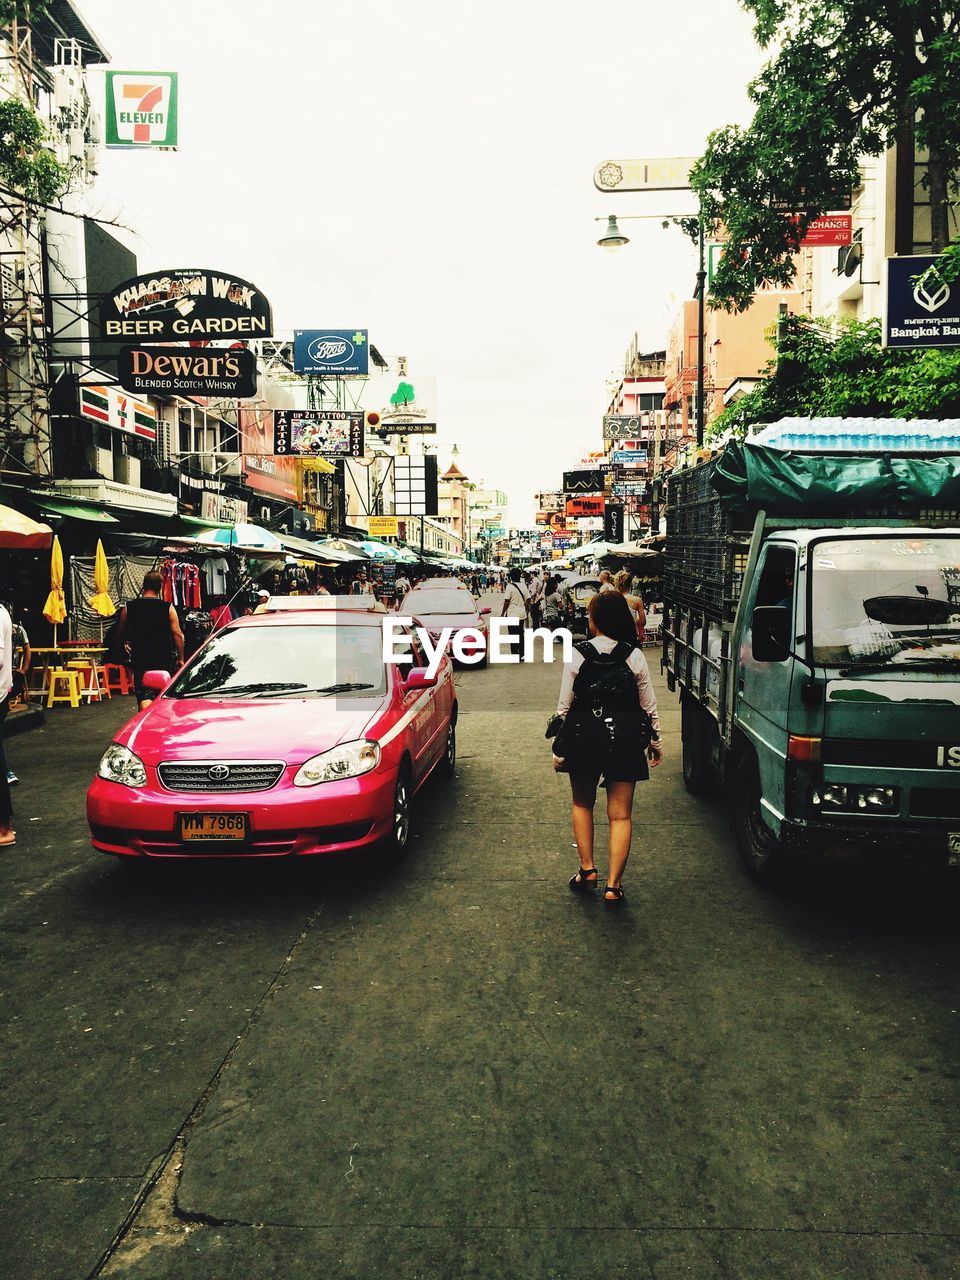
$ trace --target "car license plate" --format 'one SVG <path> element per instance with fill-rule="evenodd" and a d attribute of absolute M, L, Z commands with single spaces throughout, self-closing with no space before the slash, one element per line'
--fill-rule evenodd
<path fill-rule="evenodd" d="M 947 839 L 948 847 L 948 865 L 953 866 L 960 866 L 960 831 L 953 833 L 948 833 Z"/>
<path fill-rule="evenodd" d="M 183 813 L 179 815 L 180 839 L 185 842 L 201 841 L 206 842 L 244 842 L 247 838 L 248 822 L 246 813 L 206 813 Z"/>

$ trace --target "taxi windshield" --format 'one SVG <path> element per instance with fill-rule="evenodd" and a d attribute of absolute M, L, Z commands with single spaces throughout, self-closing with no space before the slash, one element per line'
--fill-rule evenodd
<path fill-rule="evenodd" d="M 458 589 L 436 589 L 434 590 L 416 590 L 410 593 L 404 603 L 405 610 L 414 615 L 431 614 L 454 615 L 474 615 L 476 611 L 473 596 L 469 591 Z"/>
<path fill-rule="evenodd" d="M 216 699 L 238 697 L 275 698 L 350 693 L 360 697 L 381 695 L 386 691 L 381 628 L 366 626 L 242 626 L 215 634 L 191 663 L 176 677 L 164 696 L 176 698 L 206 697 Z"/>
<path fill-rule="evenodd" d="M 922 536 L 851 538 L 819 542 L 814 546 L 811 559 L 813 574 L 813 662 L 829 666 L 935 670 L 960 667 L 960 539 L 956 536 Z"/>

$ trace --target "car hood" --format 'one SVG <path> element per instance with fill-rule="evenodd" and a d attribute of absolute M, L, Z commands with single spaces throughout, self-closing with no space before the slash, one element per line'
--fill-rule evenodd
<path fill-rule="evenodd" d="M 417 623 L 433 631 L 438 631 L 442 628 L 449 627 L 454 629 L 469 628 L 478 628 L 483 621 L 478 614 L 413 614 L 414 619 Z"/>
<path fill-rule="evenodd" d="M 266 759 L 302 760 L 344 742 L 361 738 L 389 703 L 387 696 L 358 698 L 340 695 L 323 698 L 256 700 L 230 699 L 224 700 L 160 698 L 128 724 L 116 737 L 148 764 L 170 759 Z"/>

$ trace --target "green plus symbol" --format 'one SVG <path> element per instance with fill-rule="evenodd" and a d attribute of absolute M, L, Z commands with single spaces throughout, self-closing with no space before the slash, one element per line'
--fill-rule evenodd
<path fill-rule="evenodd" d="M 365 341 L 365 335 L 361 331 L 357 331 L 353 336 L 352 342 L 353 341 L 355 345 L 362 345 Z"/>

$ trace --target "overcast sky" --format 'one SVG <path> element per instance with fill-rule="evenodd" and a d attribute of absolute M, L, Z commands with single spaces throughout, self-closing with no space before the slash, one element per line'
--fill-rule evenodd
<path fill-rule="evenodd" d="M 180 152 L 105 153 L 92 204 L 136 228 L 140 269 L 203 265 L 255 281 L 272 302 L 277 329 L 361 327 L 385 356 L 408 355 L 411 373 L 438 377 L 441 463 L 455 441 L 469 477 L 509 492 L 511 522 L 532 526 L 533 491 L 559 486 L 561 470 L 598 446 L 607 379 L 621 364 L 633 330 L 650 349 L 664 345 L 669 320 L 694 283 L 693 249 L 680 232 L 653 221 L 624 223 L 632 243 L 613 255 L 598 249 L 596 215 L 688 211 L 689 195 L 602 195 L 591 185 L 594 166 L 607 158 L 699 154 L 710 129 L 748 116 L 745 85 L 761 61 L 737 0 L 606 0 L 593 6 L 570 0 L 490 0 L 470 5 L 449 0 L 283 0 L 165 0 L 77 0 L 119 70 L 180 72 Z"/>

